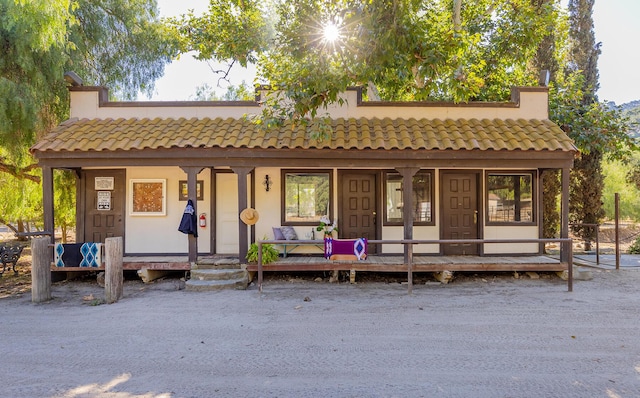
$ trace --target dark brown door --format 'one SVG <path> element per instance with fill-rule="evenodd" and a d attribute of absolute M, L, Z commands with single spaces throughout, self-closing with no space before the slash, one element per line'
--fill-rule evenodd
<path fill-rule="evenodd" d="M 478 203 L 477 182 L 478 174 L 473 172 L 465 173 L 443 172 L 441 185 L 442 195 L 442 239 L 474 239 L 478 238 Z M 444 255 L 471 255 L 478 254 L 478 244 L 446 244 L 442 246 Z"/>
<path fill-rule="evenodd" d="M 125 170 L 83 170 L 82 175 L 84 183 L 84 242 L 104 242 L 107 237 L 124 236 L 125 188 Z"/>
<path fill-rule="evenodd" d="M 341 185 L 341 204 L 339 208 L 339 237 L 345 239 L 354 239 L 359 238 L 376 239 L 376 224 L 377 220 L 376 201 L 376 183 L 377 179 L 375 173 L 356 173 L 349 172 L 340 175 Z M 376 252 L 375 245 L 368 245 L 368 253 L 372 254 Z"/>

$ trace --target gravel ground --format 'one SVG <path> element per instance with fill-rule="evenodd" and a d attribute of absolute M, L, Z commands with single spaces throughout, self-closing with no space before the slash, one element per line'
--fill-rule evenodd
<path fill-rule="evenodd" d="M 262 295 L 252 285 L 248 291 L 186 292 L 177 278 L 145 285 L 135 281 L 126 281 L 124 297 L 114 305 L 100 304 L 105 292 L 92 281 L 54 283 L 52 302 L 33 304 L 29 293 L 0 299 L 0 356 L 4 368 L 0 374 L 0 397 L 491 397 L 640 397 L 640 270 L 626 269 L 618 271 L 594 270 L 591 281 L 575 281 L 573 293 L 567 292 L 566 283 L 553 275 L 542 279 L 514 278 L 509 274 L 460 278 L 445 286 L 432 282 L 414 286 L 413 294 L 408 296 L 405 284 L 376 282 L 330 284 L 308 280 L 266 279 Z"/>

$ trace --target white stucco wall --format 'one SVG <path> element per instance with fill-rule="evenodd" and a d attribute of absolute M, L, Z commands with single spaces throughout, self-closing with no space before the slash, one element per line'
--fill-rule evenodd
<path fill-rule="evenodd" d="M 538 239 L 538 228 L 537 224 L 532 226 L 485 226 L 484 231 L 485 239 Z M 484 250 L 485 254 L 500 254 L 505 253 L 528 254 L 538 253 L 539 249 L 538 243 L 527 243 L 523 244 L 484 244 Z"/>
<path fill-rule="evenodd" d="M 126 169 L 127 208 L 125 212 L 125 235 L 127 252 L 136 254 L 181 253 L 188 253 L 188 237 L 177 230 L 186 205 L 186 201 L 179 201 L 179 181 L 188 179 L 186 175 L 179 167 L 137 167 Z M 160 216 L 151 216 L 131 215 L 129 206 L 131 195 L 131 179 L 166 179 L 166 215 Z M 204 170 L 196 179 L 204 181 L 204 201 L 198 201 L 198 213 L 207 213 L 210 206 L 210 174 L 208 170 Z M 199 251 L 204 252 L 209 251 L 210 245 L 210 224 L 205 228 L 199 228 L 198 245 Z"/>
<path fill-rule="evenodd" d="M 343 117 L 390 118 L 425 118 L 429 119 L 466 118 L 491 119 L 496 118 L 509 119 L 548 119 L 548 94 L 546 90 L 538 88 L 521 88 L 518 106 L 506 102 L 490 104 L 486 103 L 454 104 L 446 103 L 425 105 L 418 103 L 411 106 L 390 106 L 383 103 L 367 102 L 365 106 L 358 106 L 356 90 L 350 90 L 341 95 L 347 100 L 343 106 L 333 105 L 328 107 L 326 112 L 335 118 Z M 100 106 L 98 90 L 87 89 L 83 91 L 70 91 L 71 103 L 70 114 L 71 118 L 181 118 L 203 118 L 207 117 L 240 118 L 247 114 L 258 114 L 262 109 L 257 105 L 230 106 L 217 104 L 208 105 L 191 102 L 176 106 L 175 102 L 164 103 L 119 102 L 117 106 Z"/>

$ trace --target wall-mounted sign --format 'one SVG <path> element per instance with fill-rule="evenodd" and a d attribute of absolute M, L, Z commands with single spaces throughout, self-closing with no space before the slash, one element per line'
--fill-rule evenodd
<path fill-rule="evenodd" d="M 95 188 L 93 188 L 97 191 L 102 190 L 114 190 L 114 177 L 95 177 Z"/>
<path fill-rule="evenodd" d="M 111 192 L 109 191 L 98 191 L 97 194 L 97 210 L 111 210 Z"/>

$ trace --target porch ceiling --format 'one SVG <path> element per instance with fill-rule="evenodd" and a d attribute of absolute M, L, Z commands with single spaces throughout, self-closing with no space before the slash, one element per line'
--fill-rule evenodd
<path fill-rule="evenodd" d="M 67 156 L 71 153 L 91 153 L 98 158 L 113 152 L 159 150 L 179 148 L 221 149 L 316 150 L 417 151 L 479 151 L 554 152 L 564 158 L 577 151 L 572 140 L 555 124 L 549 120 L 497 119 L 395 119 L 340 118 L 331 120 L 333 135 L 330 140 L 320 141 L 311 138 L 311 127 L 286 123 L 280 127 L 267 130 L 259 129 L 249 121 L 240 119 L 207 118 L 173 119 L 120 118 L 116 119 L 71 119 L 58 126 L 30 149 L 36 157 L 54 158 Z"/>

